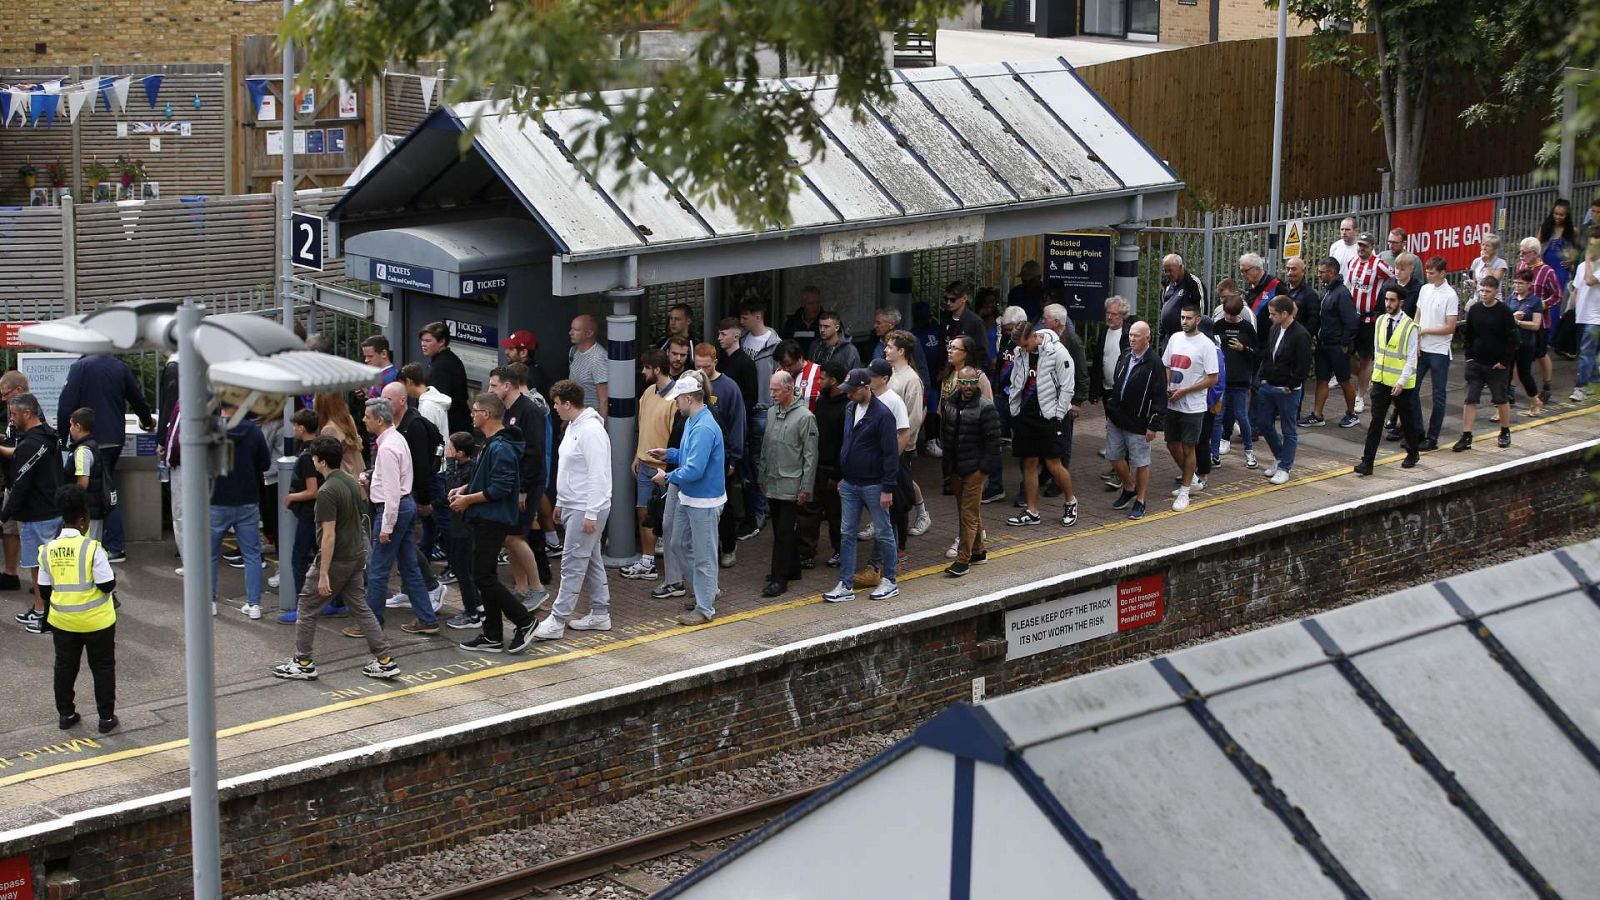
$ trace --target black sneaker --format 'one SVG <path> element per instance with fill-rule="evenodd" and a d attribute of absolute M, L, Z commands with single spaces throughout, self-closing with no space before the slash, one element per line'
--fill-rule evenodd
<path fill-rule="evenodd" d="M 429 557 L 430 560 L 436 562 L 442 562 L 448 560 L 448 555 L 443 549 L 435 548 L 430 552 Z"/>
<path fill-rule="evenodd" d="M 1353 471 L 1359 476 L 1365 477 L 1371 475 L 1373 471 L 1373 463 L 1365 460 L 1361 460 L 1354 467 Z"/>
<path fill-rule="evenodd" d="M 1113 503 L 1111 508 L 1115 510 L 1121 510 L 1126 508 L 1133 502 L 1136 497 L 1136 492 L 1124 490 Z"/>
<path fill-rule="evenodd" d="M 441 584 L 454 584 L 458 582 L 458 578 L 451 568 L 447 568 L 438 575 L 438 579 Z"/>
<path fill-rule="evenodd" d="M 58 727 L 62 730 L 67 730 L 73 727 L 81 721 L 81 715 L 76 712 L 71 713 L 71 714 L 60 716 L 58 720 Z"/>
<path fill-rule="evenodd" d="M 840 553 L 835 552 L 826 560 L 825 565 L 831 568 L 838 568 L 840 564 Z"/>
<path fill-rule="evenodd" d="M 652 589 L 650 596 L 655 599 L 664 599 L 685 596 L 687 592 L 684 582 L 669 582 Z"/>
<path fill-rule="evenodd" d="M 461 649 L 473 652 L 499 653 L 504 652 L 503 642 L 492 640 L 481 634 L 471 640 L 458 644 Z"/>
<path fill-rule="evenodd" d="M 1414 468 L 1418 464 L 1420 457 L 1419 450 L 1411 450 L 1401 463 L 1400 467 L 1406 469 Z"/>
<path fill-rule="evenodd" d="M 1453 452 L 1463 452 L 1471 449 L 1473 437 L 1471 433 L 1463 433 L 1451 448 Z M 1505 442 L 1509 445 L 1509 439 Z M 1506 435 L 1507 439 L 1510 436 Z"/>
<path fill-rule="evenodd" d="M 497 566 L 510 566 L 510 561 L 507 551 L 501 550 L 497 557 Z"/>
<path fill-rule="evenodd" d="M 234 554 L 224 553 L 222 556 L 223 561 L 227 563 L 230 567 L 243 569 L 244 565 L 243 558 L 241 554 Z"/>
<path fill-rule="evenodd" d="M 948 577 L 957 578 L 967 575 L 970 569 L 969 564 L 957 561 L 952 563 L 943 570 Z"/>
<path fill-rule="evenodd" d="M 98 731 L 103 734 L 108 733 L 117 728 L 120 724 L 118 718 L 114 715 L 98 719 Z"/>
<path fill-rule="evenodd" d="M 475 613 L 465 612 L 449 619 L 444 624 L 451 629 L 464 630 L 481 627 L 484 617 L 483 613 Z"/>
<path fill-rule="evenodd" d="M 1066 527 L 1070 527 L 1075 524 L 1078 519 L 1078 503 L 1075 501 L 1069 501 L 1064 504 L 1061 524 Z"/>
<path fill-rule="evenodd" d="M 515 630 L 506 647 L 506 652 L 516 654 L 525 651 L 534 641 L 535 623 L 531 621 L 528 625 Z"/>
<path fill-rule="evenodd" d="M 1385 440 L 1389 442 L 1399 442 L 1402 438 L 1401 432 L 1396 428 L 1390 428 L 1385 431 Z"/>
<path fill-rule="evenodd" d="M 1438 450 L 1439 446 L 1437 439 L 1431 438 L 1426 438 L 1419 446 L 1419 450 L 1423 452 L 1428 452 Z"/>
<path fill-rule="evenodd" d="M 34 620 L 42 617 L 42 613 L 30 607 L 22 612 L 14 616 L 15 621 L 25 625 Z"/>
<path fill-rule="evenodd" d="M 738 541 L 746 541 L 757 537 L 761 531 L 761 525 L 757 523 L 752 522 L 749 526 L 743 529 L 736 536 Z"/>
<path fill-rule="evenodd" d="M 564 545 L 561 543 L 551 543 L 547 542 L 545 546 L 547 555 L 552 557 L 561 556 L 564 551 Z"/>
<path fill-rule="evenodd" d="M 12 574 L 0 573 L 0 591 L 11 591 L 20 590 L 21 586 L 21 582 L 18 575 Z"/>
<path fill-rule="evenodd" d="M 978 551 L 971 554 L 969 561 L 969 565 L 980 565 L 987 562 L 987 551 Z"/>
<path fill-rule="evenodd" d="M 1499 434 L 1497 441 L 1497 446 L 1503 449 L 1511 447 L 1511 435 L 1508 429 L 1502 429 Z"/>
<path fill-rule="evenodd" d="M 1017 515 L 1010 517 L 1005 521 L 1007 525 L 1016 527 L 1038 525 L 1042 521 L 1039 515 L 1025 508 Z"/>
<path fill-rule="evenodd" d="M 814 557 L 805 557 L 799 560 L 799 567 L 804 570 L 814 569 L 817 566 Z"/>
<path fill-rule="evenodd" d="M 986 489 L 981 498 L 981 504 L 989 504 L 1004 499 L 1006 492 L 1002 489 L 998 489 L 990 490 Z"/>
<path fill-rule="evenodd" d="M 112 552 L 108 551 L 108 562 L 115 564 L 127 562 L 127 557 L 125 551 L 120 551 Z"/>

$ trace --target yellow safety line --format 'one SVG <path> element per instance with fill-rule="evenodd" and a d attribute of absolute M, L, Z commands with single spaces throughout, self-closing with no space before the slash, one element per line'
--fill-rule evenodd
<path fill-rule="evenodd" d="M 750 620 L 823 602 L 820 593 L 719 617 L 708 623 L 694 626 L 678 626 L 597 646 L 480 670 L 428 683 L 347 700 L 217 730 L 218 739 L 242 735 L 327 714 L 476 681 L 536 669 L 642 645 L 707 628 Z M 112 752 L 0 778 L 0 787 L 121 760 L 138 758 L 187 747 L 187 738 Z M 1125 520 L 1049 538 L 1019 544 L 994 551 L 990 556 L 1000 558 L 1039 548 L 1052 546 L 1184 514 L 1168 509 L 1137 520 Z M 1294 486 L 1314 483 L 1352 473 L 1343 466 L 1337 469 L 1294 479 L 1282 485 L 1269 485 L 1192 503 L 1190 509 L 1203 509 L 1251 498 Z M 1600 406 L 1592 406 L 1513 425 L 1511 431 L 1521 431 L 1600 411 Z M 946 564 L 937 564 L 902 574 L 901 582 L 943 572 Z M 1405 455 L 1397 452 L 1376 462 L 1376 466 L 1399 462 Z"/>

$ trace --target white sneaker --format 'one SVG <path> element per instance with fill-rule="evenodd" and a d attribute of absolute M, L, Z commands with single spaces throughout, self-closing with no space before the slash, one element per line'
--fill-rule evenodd
<path fill-rule="evenodd" d="M 1244 456 L 1246 467 L 1253 469 L 1258 467 L 1258 461 L 1254 451 L 1246 449 Z"/>
<path fill-rule="evenodd" d="M 218 607 L 216 601 L 212 601 L 211 606 L 212 610 L 212 614 L 214 617 L 218 615 Z"/>
<path fill-rule="evenodd" d="M 448 590 L 446 584 L 440 583 L 429 595 L 433 610 L 436 614 L 441 609 Z"/>
<path fill-rule="evenodd" d="M 389 597 L 386 602 L 386 608 L 394 609 L 397 608 L 410 608 L 410 602 L 407 594 L 402 592 Z"/>
<path fill-rule="evenodd" d="M 1226 441 L 1226 440 L 1219 443 L 1218 455 L 1227 455 L 1231 450 L 1231 441 Z"/>
<path fill-rule="evenodd" d="M 1290 478 L 1290 474 L 1288 470 L 1279 469 L 1275 471 L 1270 480 L 1272 484 L 1279 485 L 1285 484 Z"/>
<path fill-rule="evenodd" d="M 174 569 L 174 574 L 181 577 L 184 572 L 184 568 L 180 566 Z"/>
<path fill-rule="evenodd" d="M 613 628 L 609 615 L 596 615 L 591 613 L 568 622 L 566 627 L 576 630 L 585 631 L 609 631 Z"/>
<path fill-rule="evenodd" d="M 849 601 L 854 599 L 855 593 L 853 589 L 846 586 L 840 581 L 830 590 L 823 594 L 823 599 L 828 602 L 833 603 Z"/>
<path fill-rule="evenodd" d="M 1263 472 L 1264 477 L 1271 478 L 1275 476 L 1279 472 L 1277 465 L 1275 464 Z"/>
<path fill-rule="evenodd" d="M 888 600 L 898 595 L 899 591 L 897 583 L 892 579 L 885 579 L 880 582 L 879 586 L 872 590 L 869 596 L 870 599 L 875 601 Z"/>
<path fill-rule="evenodd" d="M 940 440 L 936 438 L 929 440 L 926 446 L 928 456 L 935 458 L 943 458 L 943 448 Z"/>
<path fill-rule="evenodd" d="M 1190 499 L 1189 492 L 1184 489 L 1179 489 L 1171 507 L 1173 511 L 1182 511 L 1188 508 L 1190 504 Z"/>
<path fill-rule="evenodd" d="M 267 580 L 267 584 L 269 588 L 276 589 L 280 587 L 280 573 L 274 572 Z"/>
<path fill-rule="evenodd" d="M 1569 402 L 1582 402 L 1588 399 L 1587 391 L 1581 387 L 1575 387 L 1569 398 Z"/>
<path fill-rule="evenodd" d="M 1364 413 L 1365 407 L 1364 397 L 1357 395 L 1353 412 L 1358 415 Z"/>
<path fill-rule="evenodd" d="M 857 536 L 859 541 L 869 541 L 874 539 L 876 535 L 875 526 L 869 524 L 866 528 L 859 530 Z"/>
<path fill-rule="evenodd" d="M 947 550 L 945 555 L 947 559 L 955 559 L 959 554 L 959 536 Z"/>
<path fill-rule="evenodd" d="M 535 640 L 558 640 L 563 638 L 565 633 L 565 625 L 552 615 L 547 617 L 534 629 L 533 636 Z"/>
<path fill-rule="evenodd" d="M 653 558 L 648 560 L 642 559 L 621 568 L 619 572 L 623 578 L 633 580 L 643 580 L 654 581 L 658 576 Z"/>
<path fill-rule="evenodd" d="M 1189 488 L 1181 486 L 1171 491 L 1171 496 L 1175 497 L 1184 494 L 1201 491 L 1205 489 L 1206 485 L 1205 481 L 1195 476 Z"/>
<path fill-rule="evenodd" d="M 923 505 L 918 511 L 915 519 L 908 532 L 912 536 L 920 536 L 926 533 L 931 526 L 931 517 Z"/>
<path fill-rule="evenodd" d="M 261 608 L 259 603 L 247 603 L 242 607 L 242 611 L 250 620 L 259 620 L 262 616 Z"/>

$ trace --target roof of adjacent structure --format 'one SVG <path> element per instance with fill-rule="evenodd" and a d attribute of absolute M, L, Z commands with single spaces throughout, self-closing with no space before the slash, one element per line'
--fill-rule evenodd
<path fill-rule="evenodd" d="M 835 80 L 830 77 L 773 80 L 772 89 L 807 92 L 816 107 L 825 134 L 826 152 L 806 159 L 800 143 L 793 145 L 801 179 L 790 200 L 791 226 L 770 232 L 774 237 L 797 230 L 855 228 L 914 219 L 935 219 L 1018 207 L 1064 205 L 1090 198 L 1175 190 L 1182 185 L 1169 167 L 1083 82 L 1064 59 L 894 71 L 894 105 L 866 108 L 864 122 L 835 106 Z M 577 108 L 555 108 L 527 121 L 507 111 L 503 101 L 481 101 L 440 108 L 416 132 L 476 124 L 475 147 L 566 255 L 578 256 L 626 253 L 711 239 L 758 237 L 722 204 L 688 197 L 667 178 L 640 162 L 633 163 L 631 190 L 618 190 L 624 174 L 607 164 L 585 169 L 568 150 L 575 135 L 598 114 Z M 387 161 L 356 184 L 332 216 L 364 209 L 400 209 L 434 182 L 429 178 L 382 177 Z M 400 168 L 409 174 L 421 170 L 412 162 Z M 389 160 L 406 153 L 405 141 Z M 433 154 L 449 144 L 432 142 Z"/>
<path fill-rule="evenodd" d="M 879 846 L 879 834 L 905 832 L 888 852 L 847 873 L 858 884 L 924 867 L 947 879 L 952 896 L 1065 896 L 1051 884 L 1065 875 L 1040 867 L 1032 882 L 1019 873 L 1046 860 L 1094 883 L 1071 896 L 1157 897 L 1600 896 L 1592 845 L 1600 827 L 1600 714 L 1592 689 L 1600 680 L 1600 542 L 1591 542 L 1406 590 L 1304 619 L 948 711 L 884 754 L 671 887 L 662 897 L 733 897 L 762 875 L 789 886 L 796 897 L 841 880 L 831 871 L 856 846 Z M 798 827 L 833 806 L 827 829 Z"/>

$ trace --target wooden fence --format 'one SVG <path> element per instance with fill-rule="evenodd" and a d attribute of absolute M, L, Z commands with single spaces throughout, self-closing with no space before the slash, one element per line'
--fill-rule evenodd
<path fill-rule="evenodd" d="M 1275 69 L 1275 40 L 1261 39 L 1207 44 L 1081 68 L 1078 74 L 1186 181 L 1195 197 L 1207 206 L 1264 204 L 1269 194 Z M 1282 193 L 1286 200 L 1377 192 L 1387 159 L 1377 111 L 1354 78 L 1331 67 L 1306 68 L 1312 38 L 1302 37 L 1288 40 Z M 1542 135 L 1536 126 L 1467 131 L 1456 115 L 1478 97 L 1468 79 L 1446 80 L 1435 89 L 1424 157 L 1423 184 L 1439 184 L 1525 173 L 1531 166 Z M 1536 124 L 1538 115 L 1530 115 L 1524 124 Z"/>

